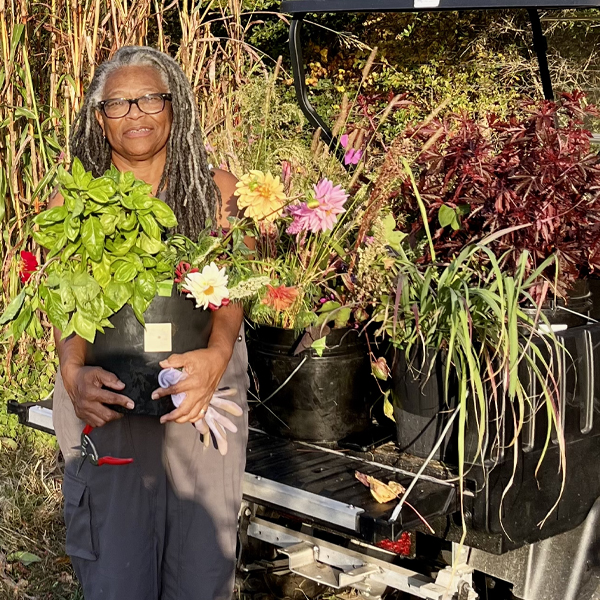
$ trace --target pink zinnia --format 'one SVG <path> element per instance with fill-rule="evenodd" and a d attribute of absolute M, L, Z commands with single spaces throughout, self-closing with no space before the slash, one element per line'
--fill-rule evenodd
<path fill-rule="evenodd" d="M 295 218 L 286 231 L 291 234 L 297 234 L 303 231 L 310 231 L 314 233 L 333 229 L 339 214 L 345 212 L 343 206 L 349 196 L 339 185 L 335 186 L 330 180 L 324 178 L 318 184 L 313 186 L 314 190 L 314 199 L 288 208 L 288 212 Z"/>

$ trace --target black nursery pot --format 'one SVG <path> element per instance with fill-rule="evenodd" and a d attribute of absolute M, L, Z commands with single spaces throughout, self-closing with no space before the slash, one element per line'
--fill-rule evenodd
<path fill-rule="evenodd" d="M 86 365 L 101 367 L 114 374 L 126 385 L 122 393 L 134 401 L 135 409 L 129 410 L 113 404 L 109 408 L 128 414 L 161 416 L 175 409 L 169 396 L 156 401 L 151 399 L 151 394 L 158 386 L 159 362 L 167 358 L 173 353 L 182 353 L 207 347 L 212 327 L 212 314 L 210 310 L 196 309 L 193 301 L 178 293 L 174 285 L 171 297 L 156 296 L 144 315 L 146 329 L 140 324 L 130 306 L 126 305 L 110 318 L 114 329 L 106 328 L 104 334 L 97 333 L 94 344 L 86 344 Z"/>
<path fill-rule="evenodd" d="M 395 353 L 392 369 L 392 383 L 394 395 L 394 416 L 396 424 L 398 446 L 402 451 L 424 458 L 428 457 L 443 431 L 451 414 L 451 410 L 457 406 L 458 387 L 455 372 L 451 369 L 448 385 L 448 404 L 444 400 L 446 362 L 444 355 L 428 351 L 424 361 L 422 351 L 417 352 L 410 366 L 407 362 L 405 352 L 400 350 Z M 455 423 L 441 443 L 433 458 L 441 461 L 455 463 L 457 458 L 456 435 L 457 424 Z M 431 365 L 431 360 L 435 360 L 435 364 Z"/>
<path fill-rule="evenodd" d="M 326 339 L 326 348 L 320 358 L 313 349 L 308 349 L 294 357 L 293 352 L 301 336 L 291 330 L 267 326 L 258 326 L 247 330 L 250 366 L 253 372 L 261 401 L 266 401 L 264 405 L 257 403 L 253 411 L 261 426 L 268 433 L 291 439 L 318 442 L 330 442 L 339 440 L 352 433 L 364 430 L 370 423 L 370 409 L 375 397 L 376 385 L 370 371 L 370 364 L 366 343 L 355 329 L 333 329 Z M 277 393 L 270 397 L 289 377 L 293 376 Z M 305 358 L 303 365 L 292 375 Z"/>

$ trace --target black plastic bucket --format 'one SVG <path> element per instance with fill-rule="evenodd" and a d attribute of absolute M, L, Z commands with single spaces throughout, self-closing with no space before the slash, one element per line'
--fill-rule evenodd
<path fill-rule="evenodd" d="M 210 310 L 196 309 L 194 301 L 178 293 L 174 287 L 171 297 L 156 296 L 144 315 L 146 330 L 139 322 L 130 306 L 126 305 L 111 318 L 114 329 L 106 328 L 104 334 L 97 333 L 94 344 L 87 344 L 86 355 L 86 365 L 99 366 L 116 375 L 125 385 L 123 392 L 135 402 L 135 407 L 132 411 L 111 405 L 113 409 L 130 414 L 161 416 L 174 409 L 170 396 L 157 401 L 151 400 L 151 394 L 158 386 L 159 362 L 167 358 L 173 353 L 182 353 L 207 347 L 212 327 L 212 314 Z"/>
<path fill-rule="evenodd" d="M 451 368 L 448 384 L 448 403 L 445 402 L 445 363 L 444 356 L 438 353 L 434 364 L 430 365 L 435 352 L 430 351 L 423 362 L 423 355 L 420 350 L 408 365 L 403 349 L 395 352 L 392 369 L 392 376 L 394 416 L 396 422 L 397 444 L 402 451 L 423 458 L 428 457 L 443 431 L 457 403 L 457 385 L 455 373 Z M 454 426 L 446 435 L 438 449 L 433 455 L 433 459 L 448 462 L 455 462 L 457 453 Z"/>
<path fill-rule="evenodd" d="M 370 410 L 376 395 L 377 388 L 371 373 L 366 342 L 354 329 L 333 329 L 326 338 L 326 348 L 321 357 L 312 349 L 306 350 L 294 357 L 293 352 L 301 335 L 289 330 L 266 326 L 258 326 L 247 330 L 250 366 L 254 375 L 260 400 L 265 401 L 264 405 L 257 403 L 253 409 L 253 414 L 266 432 L 286 438 L 308 441 L 329 442 L 340 440 L 350 434 L 365 430 L 370 424 Z M 286 381 L 282 388 L 274 393 Z"/>
<path fill-rule="evenodd" d="M 593 316 L 594 308 L 593 293 L 588 279 L 582 279 L 576 281 L 572 289 L 568 292 L 566 301 L 561 298 L 554 299 L 554 297 L 549 298 L 543 306 L 541 311 L 552 326 L 564 328 L 571 328 L 585 325 L 589 323 L 587 317 Z M 525 308 L 524 312 L 533 318 L 536 313 L 536 309 L 529 308 Z M 597 300 L 596 305 L 600 304 Z"/>

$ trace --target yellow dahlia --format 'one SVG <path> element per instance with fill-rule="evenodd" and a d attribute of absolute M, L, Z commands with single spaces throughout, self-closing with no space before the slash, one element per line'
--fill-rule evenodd
<path fill-rule="evenodd" d="M 270 172 L 265 173 L 257 170 L 253 170 L 243 176 L 236 186 L 236 194 L 238 198 L 238 207 L 245 210 L 247 216 L 257 221 L 262 220 L 273 221 L 282 214 L 286 199 L 283 185 L 278 177 L 273 177 Z"/>

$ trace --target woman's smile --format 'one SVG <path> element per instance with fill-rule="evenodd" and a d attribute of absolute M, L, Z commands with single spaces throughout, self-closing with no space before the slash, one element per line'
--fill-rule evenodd
<path fill-rule="evenodd" d="M 132 138 L 147 137 L 153 132 L 153 128 L 140 126 L 135 126 L 125 130 L 123 134 L 126 137 Z"/>

